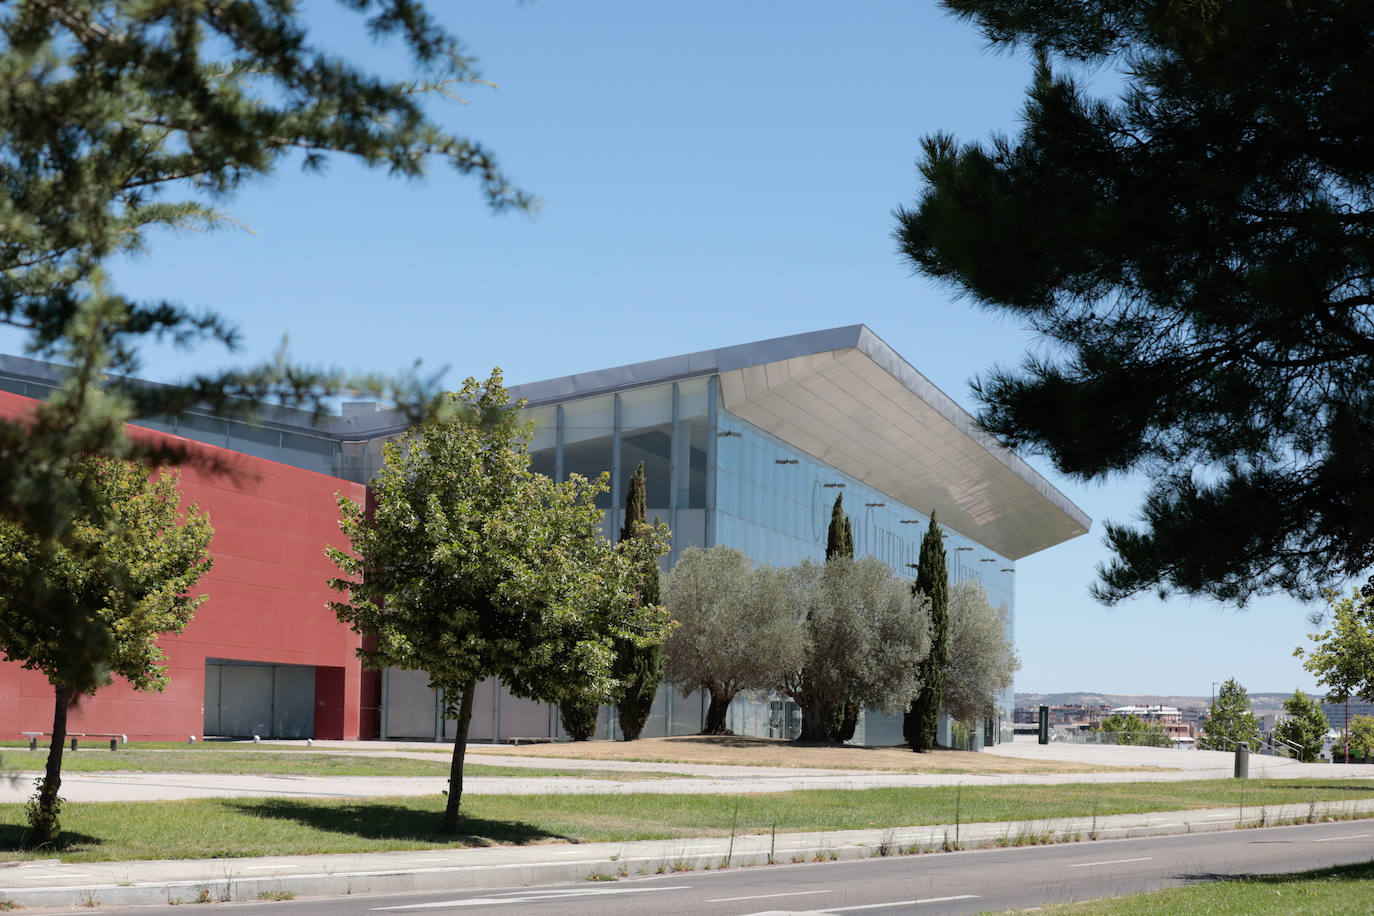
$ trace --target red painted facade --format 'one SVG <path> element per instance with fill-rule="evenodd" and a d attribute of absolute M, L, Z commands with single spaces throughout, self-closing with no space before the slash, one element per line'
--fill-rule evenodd
<path fill-rule="evenodd" d="M 355 653 L 360 639 L 337 621 L 325 604 L 333 595 L 325 583 L 336 571 L 323 554 L 325 546 L 346 544 L 337 524 L 336 492 L 361 502 L 366 492 L 363 485 L 152 431 L 140 430 L 137 435 L 179 441 L 193 451 L 211 454 L 238 473 L 223 476 L 190 465 L 182 470 L 181 487 L 186 503 L 195 502 L 208 513 L 214 530 L 212 570 L 200 581 L 199 592 L 209 596 L 183 634 L 161 639 L 171 683 L 163 693 L 140 693 L 118 678 L 70 711 L 69 732 L 128 734 L 130 740 L 185 740 L 203 735 L 206 658 L 315 666 L 314 737 L 349 739 L 375 737 L 376 675 L 362 673 Z M 17 739 L 23 731 L 48 732 L 52 723 L 52 689 L 43 675 L 12 662 L 0 662 L 0 735 Z M 0 391 L 0 415 L 23 416 L 35 402 Z"/>

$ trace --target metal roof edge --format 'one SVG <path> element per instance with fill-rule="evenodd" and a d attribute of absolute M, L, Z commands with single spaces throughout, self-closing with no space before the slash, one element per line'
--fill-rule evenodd
<path fill-rule="evenodd" d="M 1086 530 L 1091 530 L 1092 519 L 1019 455 L 1004 446 L 977 424 L 976 418 L 916 369 L 879 336 L 865 325 L 862 329 L 857 348 L 933 408 L 960 431 L 1032 487 L 1043 497 Z"/>

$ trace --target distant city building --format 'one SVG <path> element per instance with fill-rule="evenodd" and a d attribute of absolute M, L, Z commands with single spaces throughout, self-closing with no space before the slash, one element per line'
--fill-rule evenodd
<path fill-rule="evenodd" d="M 1343 701 L 1337 702 L 1322 702 L 1322 709 L 1333 731 L 1340 732 L 1346 728 L 1347 704 Z M 1353 699 L 1348 703 L 1349 716 L 1352 718 L 1356 716 L 1374 716 L 1374 703 L 1359 701 Z"/>
<path fill-rule="evenodd" d="M 1176 740 L 1193 738 L 1196 734 L 1194 726 L 1185 720 L 1180 709 L 1170 706 L 1156 704 L 1154 705 L 1129 705 L 1116 707 L 1111 710 L 1112 715 L 1125 717 L 1133 715 L 1148 723 L 1161 725 L 1169 736 Z"/>
<path fill-rule="evenodd" d="M 1091 706 L 1079 704 L 1049 706 L 1049 718 L 1051 727 L 1087 730 L 1096 729 L 1103 720 L 1112 714 L 1112 708 L 1106 705 Z M 1017 707 L 1014 714 L 1016 724 L 1038 724 L 1039 705 Z"/>

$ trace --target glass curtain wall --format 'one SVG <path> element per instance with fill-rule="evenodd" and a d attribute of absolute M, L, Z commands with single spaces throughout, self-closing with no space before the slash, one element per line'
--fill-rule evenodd
<path fill-rule="evenodd" d="M 606 472 L 611 490 L 598 496 L 597 505 L 606 512 L 602 534 L 613 540 L 618 538 L 629 480 L 641 462 L 645 469 L 648 520 L 658 518 L 669 525 L 673 532 L 672 551 L 663 564 L 667 570 L 686 547 L 708 545 L 706 524 L 709 438 L 709 379 L 694 379 L 527 409 L 524 416 L 536 425 L 531 445 L 532 468 L 561 482 L 576 473 L 591 480 Z"/>
<path fill-rule="evenodd" d="M 899 502 L 799 450 L 723 409 L 717 412 L 714 541 L 744 550 L 756 561 L 782 567 L 808 559 L 823 563 L 828 527 L 836 495 L 843 494 L 843 509 L 852 520 L 856 557 L 875 556 L 905 579 L 915 579 L 920 543 L 929 524 L 929 516 Z M 1007 607 L 1009 638 L 1014 639 L 1014 565 L 1009 559 L 943 525 L 950 583 L 974 580 L 986 589 L 991 605 Z M 867 713 L 855 741 L 873 744 L 902 743 L 900 718 Z M 1002 721 L 1011 724 L 1013 700 L 1010 689 L 1001 701 Z M 979 738 L 989 734 L 985 724 L 977 724 Z"/>

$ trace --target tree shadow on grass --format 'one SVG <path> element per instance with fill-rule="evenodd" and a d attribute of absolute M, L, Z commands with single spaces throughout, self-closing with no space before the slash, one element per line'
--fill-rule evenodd
<path fill-rule="evenodd" d="M 1337 791 L 1355 794 L 1369 794 L 1374 793 L 1374 784 L 1366 781 L 1362 784 L 1343 779 L 1331 780 L 1294 780 L 1283 779 L 1267 781 L 1265 787 L 1288 789 L 1318 789 L 1324 791 Z"/>
<path fill-rule="evenodd" d="M 54 844 L 39 848 L 30 848 L 25 845 L 31 830 L 26 824 L 0 824 L 0 855 L 17 859 L 24 858 L 41 858 L 50 857 L 58 853 L 83 851 L 96 848 L 103 844 L 103 840 L 98 837 L 63 829 Z"/>
<path fill-rule="evenodd" d="M 548 842 L 579 842 L 574 838 L 545 830 L 527 822 L 468 817 L 459 817 L 459 832 L 447 835 L 440 830 L 442 813 L 438 811 L 402 805 L 365 801 L 329 804 L 285 798 L 240 798 L 221 800 L 226 806 L 251 816 L 287 820 L 322 831 L 350 835 L 369 840 L 404 840 L 455 846 L 483 847 L 501 845 L 524 845 Z"/>
<path fill-rule="evenodd" d="M 1193 883 L 1214 883 L 1223 882 L 1234 883 L 1279 884 L 1302 880 L 1374 880 L 1374 862 L 1367 862 L 1327 867 L 1315 870 L 1287 873 L 1245 874 L 1204 873 L 1182 874 L 1177 877 Z"/>

